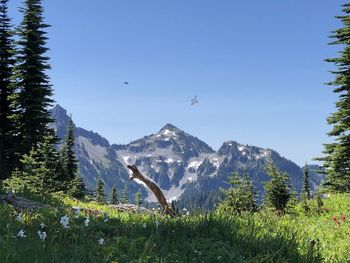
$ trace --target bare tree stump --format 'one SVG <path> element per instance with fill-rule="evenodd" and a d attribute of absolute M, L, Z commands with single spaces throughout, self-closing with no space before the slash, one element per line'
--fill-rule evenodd
<path fill-rule="evenodd" d="M 173 217 L 176 215 L 174 211 L 168 203 L 162 191 L 161 190 L 153 180 L 148 177 L 143 175 L 138 169 L 135 165 L 129 165 L 127 166 L 132 172 L 132 176 L 131 174 L 129 178 L 130 180 L 137 179 L 143 182 L 155 195 L 165 214 L 170 216 Z"/>

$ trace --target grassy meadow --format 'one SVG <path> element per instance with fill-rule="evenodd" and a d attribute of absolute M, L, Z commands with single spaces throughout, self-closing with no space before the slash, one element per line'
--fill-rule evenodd
<path fill-rule="evenodd" d="M 333 195 L 324 201 L 324 207 L 321 213 L 311 212 L 306 216 L 300 205 L 285 215 L 277 215 L 273 212 L 264 210 L 253 214 L 233 215 L 221 215 L 217 213 L 184 215 L 174 219 L 153 215 L 121 213 L 93 202 L 85 203 L 62 197 L 56 197 L 50 208 L 19 214 L 9 205 L 0 204 L 0 262 L 116 262 L 120 263 L 141 262 L 330 262 L 350 262 L 350 223 L 347 218 L 350 213 L 350 195 Z M 94 216 L 75 211 L 71 207 L 91 208 L 103 211 L 105 214 Z"/>

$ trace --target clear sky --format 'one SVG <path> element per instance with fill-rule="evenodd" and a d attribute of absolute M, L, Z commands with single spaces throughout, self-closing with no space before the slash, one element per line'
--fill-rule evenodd
<path fill-rule="evenodd" d="M 78 126 L 100 133 L 112 143 L 126 143 L 157 131 L 168 122 L 203 140 L 216 150 L 227 140 L 274 149 L 287 158 L 301 165 L 322 153 L 322 143 L 330 141 L 326 134 L 330 129 L 325 119 L 334 109 L 336 97 L 325 83 L 334 78 L 328 71 L 334 67 L 322 60 L 335 56 L 339 47 L 329 46 L 329 32 L 341 26 L 334 16 L 341 14 L 341 6 L 345 1 L 333 0 L 178 0 L 44 0 L 46 22 L 52 26 L 48 31 L 51 63 L 52 69 L 49 73 L 55 92 L 55 100 L 69 112 Z M 15 25 L 21 20 L 21 14 L 17 11 L 22 1 L 10 0 L 10 13 Z M 190 101 L 197 94 L 199 99 L 199 104 L 191 108 Z"/>

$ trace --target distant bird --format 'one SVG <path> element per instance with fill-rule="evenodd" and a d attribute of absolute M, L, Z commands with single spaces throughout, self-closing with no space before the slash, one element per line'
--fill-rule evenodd
<path fill-rule="evenodd" d="M 195 106 L 194 105 L 199 103 L 197 96 L 197 94 L 191 101 L 191 106 Z"/>
<path fill-rule="evenodd" d="M 130 83 L 125 81 L 124 84 L 127 85 Z"/>

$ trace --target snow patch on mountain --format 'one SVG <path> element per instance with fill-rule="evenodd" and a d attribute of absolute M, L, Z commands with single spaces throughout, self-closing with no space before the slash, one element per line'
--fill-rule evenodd
<path fill-rule="evenodd" d="M 163 132 L 163 135 L 167 136 L 176 137 L 177 137 L 177 136 L 176 132 L 168 130 L 169 129 L 165 129 Z"/>

